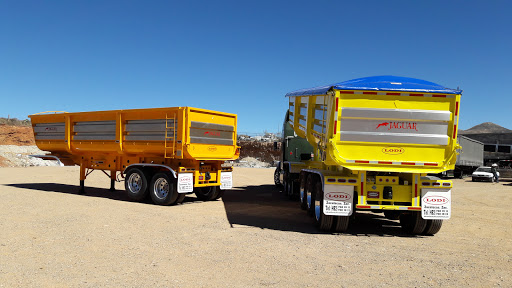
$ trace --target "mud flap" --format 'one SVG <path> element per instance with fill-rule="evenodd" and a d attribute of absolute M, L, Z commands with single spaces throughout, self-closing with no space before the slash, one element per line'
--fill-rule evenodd
<path fill-rule="evenodd" d="M 424 219 L 434 220 L 438 219 L 441 220 L 445 220 L 450 219 L 451 213 L 451 189 L 425 189 L 425 188 L 421 190 L 421 195 L 422 217 Z"/>
<path fill-rule="evenodd" d="M 324 187 L 323 211 L 325 215 L 342 216 L 351 216 L 353 212 L 353 204 L 354 186 L 346 185 L 327 185 L 327 183 Z"/>

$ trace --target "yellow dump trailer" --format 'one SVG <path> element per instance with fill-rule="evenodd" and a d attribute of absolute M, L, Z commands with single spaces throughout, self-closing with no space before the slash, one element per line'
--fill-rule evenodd
<path fill-rule="evenodd" d="M 214 200 L 222 196 L 222 190 L 232 188 L 232 167 L 225 165 L 225 161 L 237 159 L 239 155 L 239 148 L 236 144 L 236 131 L 237 115 L 189 107 L 166 108 L 122 110 L 70 113 L 46 113 L 30 115 L 36 143 L 41 150 L 50 151 L 50 155 L 40 155 L 41 158 L 57 160 L 66 165 L 80 165 L 80 191 L 84 194 L 84 181 L 89 173 L 95 170 L 110 171 L 111 190 L 117 177 L 125 175 L 125 186 L 128 196 L 134 200 L 144 200 L 149 194 L 155 204 L 166 205 L 182 202 L 186 193 L 194 192 L 201 200 Z"/>
<path fill-rule="evenodd" d="M 296 195 L 300 198 L 302 208 L 307 209 L 321 229 L 342 232 L 348 229 L 349 221 L 355 217 L 355 211 L 383 212 L 388 219 L 400 219 L 403 229 L 412 234 L 434 234 L 438 232 L 443 220 L 451 218 L 451 181 L 442 180 L 426 175 L 453 169 L 456 161 L 457 129 L 461 91 L 446 88 L 434 83 L 412 78 L 389 76 L 378 76 L 352 80 L 331 85 L 296 91 L 287 94 L 289 101 L 289 109 L 286 115 L 284 131 L 294 130 L 283 137 L 283 160 L 276 172 L 276 183 L 283 183 L 285 193 L 292 197 Z M 307 145 L 294 144 L 305 140 Z M 286 151 L 287 147 L 293 147 L 293 151 Z"/>

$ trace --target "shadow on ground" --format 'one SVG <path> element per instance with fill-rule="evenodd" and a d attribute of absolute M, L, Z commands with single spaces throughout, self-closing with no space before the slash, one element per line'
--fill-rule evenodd
<path fill-rule="evenodd" d="M 80 186 L 76 185 L 72 185 L 52 183 L 22 183 L 18 184 L 7 184 L 4 186 L 14 187 L 24 189 L 36 190 L 40 191 L 70 194 L 81 195 L 87 197 L 94 197 L 103 198 L 120 201 L 135 202 L 129 199 L 124 190 L 119 190 L 111 191 L 107 188 L 85 187 L 86 194 L 79 194 L 79 190 Z M 184 202 L 203 202 L 198 200 L 194 197 L 186 197 Z M 148 196 L 142 203 L 149 204 L 153 204 Z"/>
<path fill-rule="evenodd" d="M 222 199 L 224 203 L 227 217 L 232 227 L 237 228 L 242 228 L 245 226 L 284 231 L 289 231 L 312 234 L 324 234 L 329 233 L 320 231 L 316 228 L 312 217 L 308 216 L 304 210 L 301 210 L 298 201 L 292 201 L 285 197 L 275 185 L 261 185 L 259 186 L 252 186 L 240 187 L 234 190 L 227 191 Z M 357 213 L 356 219 L 351 224 L 348 231 L 342 235 L 363 236 L 384 236 L 415 237 L 425 237 L 423 236 L 412 236 L 404 233 L 401 229 L 399 222 L 386 219 L 383 214 L 363 213 Z"/>
<path fill-rule="evenodd" d="M 285 197 L 275 185 L 261 185 L 241 187 L 226 191 L 222 199 L 229 223 L 235 229 L 241 229 L 248 227 L 313 234 L 329 234 L 317 229 L 314 224 L 313 218 L 300 208 L 298 201 L 292 201 Z M 373 236 L 424 237 L 422 236 L 412 236 L 402 232 L 399 222 L 386 219 L 383 215 L 363 212 L 357 214 L 356 219 L 352 221 L 348 231 L 341 235 L 364 236 Z M 78 195 L 79 186 L 73 185 L 50 183 L 23 183 L 21 184 L 7 184 L 6 186 L 47 192 L 73 194 Z M 86 193 L 83 197 L 96 197 L 122 201 L 131 201 L 122 190 L 111 191 L 107 189 L 91 187 L 86 187 Z M 204 201 L 200 201 L 193 194 L 185 198 L 184 203 L 201 205 Z M 150 198 L 142 203 L 152 204 Z"/>

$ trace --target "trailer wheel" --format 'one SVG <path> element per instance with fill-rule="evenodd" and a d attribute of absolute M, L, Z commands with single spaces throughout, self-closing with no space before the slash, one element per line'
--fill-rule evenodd
<path fill-rule="evenodd" d="M 194 192 L 198 199 L 204 201 L 209 201 L 217 199 L 216 197 L 219 195 L 219 190 L 217 186 L 209 186 L 205 187 L 199 187 L 194 189 Z"/>
<path fill-rule="evenodd" d="M 300 181 L 301 184 L 300 189 L 299 196 L 300 206 L 302 210 L 306 210 L 307 208 L 307 193 L 306 184 L 307 174 L 301 174 Z"/>
<path fill-rule="evenodd" d="M 318 180 L 315 185 L 315 200 L 314 209 L 315 223 L 318 228 L 323 231 L 330 231 L 331 228 L 333 223 L 333 216 L 331 215 L 325 215 L 323 209 L 323 198 L 322 183 Z"/>
<path fill-rule="evenodd" d="M 283 175 L 283 181 L 282 186 L 283 184 L 283 189 L 282 191 L 284 195 L 288 195 L 289 183 L 289 174 L 286 170 Z"/>
<path fill-rule="evenodd" d="M 133 168 L 128 171 L 125 179 L 125 190 L 127 194 L 130 199 L 136 201 L 140 201 L 144 199 L 148 194 L 148 180 L 145 173 L 139 169 Z"/>
<path fill-rule="evenodd" d="M 425 235 L 433 235 L 437 233 L 441 228 L 443 221 L 444 220 L 436 219 L 434 220 L 427 220 L 427 223 L 425 228 L 422 234 Z"/>
<path fill-rule="evenodd" d="M 278 168 L 276 168 L 274 174 L 274 182 L 276 186 L 280 186 L 281 185 L 280 180 L 280 172 Z"/>
<path fill-rule="evenodd" d="M 150 187 L 150 195 L 154 203 L 158 205 L 170 205 L 175 203 L 178 198 L 176 183 L 175 179 L 171 179 L 167 173 L 158 173 L 153 176 Z"/>
<path fill-rule="evenodd" d="M 314 190 L 316 180 L 314 176 L 310 174 L 307 179 L 306 186 L 307 187 L 306 192 L 307 213 L 311 216 L 314 214 L 314 203 L 315 199 Z"/>
<path fill-rule="evenodd" d="M 345 232 L 348 228 L 349 224 L 350 216 L 336 216 L 334 217 L 333 230 L 335 232 L 341 232 L 339 233 Z"/>
<path fill-rule="evenodd" d="M 425 229 L 427 224 L 427 220 L 423 219 L 421 216 L 421 212 L 412 212 L 409 214 L 402 214 L 400 217 L 400 223 L 404 231 L 410 234 L 417 235 L 422 233 Z"/>

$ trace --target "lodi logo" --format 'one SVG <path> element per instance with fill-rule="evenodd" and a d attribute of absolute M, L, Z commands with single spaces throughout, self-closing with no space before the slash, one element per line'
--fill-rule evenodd
<path fill-rule="evenodd" d="M 385 127 L 385 128 L 380 130 L 388 130 L 386 131 L 393 130 L 413 130 L 418 131 L 416 122 L 398 122 L 391 121 L 387 122 L 383 122 L 377 125 L 376 130 L 380 128 L 381 127 Z"/>
<path fill-rule="evenodd" d="M 386 154 L 395 155 L 401 154 L 405 152 L 405 149 L 400 147 L 386 147 L 382 149 L 382 152 Z"/>
<path fill-rule="evenodd" d="M 344 201 L 348 201 L 351 199 L 351 195 L 347 193 L 343 192 L 330 192 L 324 195 L 327 200 Z"/>
<path fill-rule="evenodd" d="M 214 152 L 217 151 L 217 147 L 213 146 L 209 146 L 208 149 L 210 152 Z"/>
<path fill-rule="evenodd" d="M 449 201 L 449 199 L 445 197 L 441 196 L 429 196 L 424 199 L 424 200 L 427 204 L 432 205 L 438 205 L 447 204 Z"/>
<path fill-rule="evenodd" d="M 179 182 L 182 183 L 192 182 L 192 177 L 190 176 L 183 176 L 179 178 Z"/>

